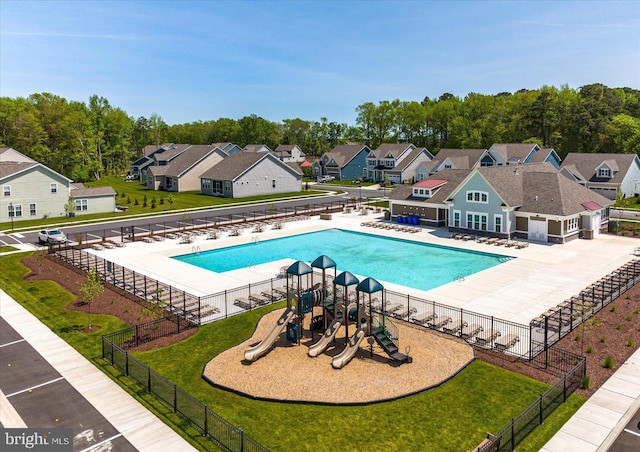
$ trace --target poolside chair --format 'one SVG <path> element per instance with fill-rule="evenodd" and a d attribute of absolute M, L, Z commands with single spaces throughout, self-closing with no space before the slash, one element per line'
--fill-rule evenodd
<path fill-rule="evenodd" d="M 505 243 L 505 246 L 508 247 L 512 247 L 516 246 L 518 242 L 514 241 L 507 241 L 507 243 Z"/>
<path fill-rule="evenodd" d="M 527 242 L 519 242 L 516 246 L 517 249 L 521 249 L 525 248 L 529 246 L 529 243 Z"/>
<path fill-rule="evenodd" d="M 495 339 L 501 335 L 501 333 L 494 329 L 488 329 L 490 330 L 480 332 L 476 337 L 476 343 L 483 346 L 489 346 Z"/>
<path fill-rule="evenodd" d="M 142 240 L 143 242 L 148 243 L 152 243 L 155 241 L 150 237 L 144 237 Z"/>
<path fill-rule="evenodd" d="M 519 341 L 519 337 L 516 334 L 510 333 L 496 340 L 495 345 L 496 350 L 503 351 L 507 350 L 515 345 Z"/>
<path fill-rule="evenodd" d="M 444 326 L 443 331 L 444 332 L 451 335 L 457 335 L 464 326 L 467 326 L 467 322 L 461 320 L 457 320 L 453 322 Z"/>
<path fill-rule="evenodd" d="M 393 317 L 403 320 L 407 320 L 413 315 L 417 312 L 417 308 L 413 306 L 412 306 L 407 309 L 399 309 L 392 313 Z"/>
<path fill-rule="evenodd" d="M 113 249 L 115 247 L 114 243 L 110 242 L 106 242 L 103 244 L 106 249 Z"/>
<path fill-rule="evenodd" d="M 441 329 L 447 325 L 452 321 L 451 317 L 447 316 L 442 316 L 444 317 L 438 317 L 438 320 L 432 323 L 433 328 L 437 330 Z"/>
<path fill-rule="evenodd" d="M 471 235 L 464 235 L 462 238 L 463 241 L 468 241 L 473 239 L 473 236 Z"/>
<path fill-rule="evenodd" d="M 493 244 L 497 246 L 502 246 L 507 244 L 508 240 L 506 239 L 499 239 Z"/>
<path fill-rule="evenodd" d="M 461 240 L 463 237 L 463 235 L 461 234 L 455 234 L 453 238 L 457 240 Z"/>
<path fill-rule="evenodd" d="M 472 324 L 467 326 L 467 325 L 463 326 L 462 330 L 461 331 L 461 338 L 464 339 L 471 339 L 483 331 L 483 329 L 481 325 L 477 324 Z"/>
<path fill-rule="evenodd" d="M 488 237 L 479 237 L 476 241 L 479 243 L 486 243 L 488 241 Z"/>
<path fill-rule="evenodd" d="M 499 239 L 496 237 L 491 237 L 485 242 L 488 244 L 492 245 L 496 243 Z"/>
<path fill-rule="evenodd" d="M 388 306 L 386 306 L 385 312 L 387 315 L 391 315 L 395 312 L 402 309 L 404 306 L 403 304 L 395 302 L 395 303 L 388 304 Z"/>
<path fill-rule="evenodd" d="M 154 235 L 150 237 L 154 240 L 158 242 L 163 241 L 166 239 L 163 236 L 159 235 Z"/>
<path fill-rule="evenodd" d="M 427 311 L 427 312 L 414 316 L 411 320 L 414 324 L 424 325 L 430 322 L 436 318 L 437 318 L 437 314 L 436 314 L 432 311 Z"/>
<path fill-rule="evenodd" d="M 265 297 L 264 295 L 260 294 L 255 294 L 255 293 L 249 295 L 249 300 L 257 302 L 258 304 L 265 305 L 269 304 L 271 301 L 270 297 Z"/>
<path fill-rule="evenodd" d="M 271 302 L 278 300 L 279 298 L 275 293 L 270 290 L 263 290 L 260 294 L 269 299 L 270 299 Z"/>
<path fill-rule="evenodd" d="M 234 305 L 236 305 L 242 308 L 243 309 L 249 310 L 253 308 L 254 304 L 248 299 L 244 297 L 239 297 L 234 300 Z"/>
<path fill-rule="evenodd" d="M 94 244 L 90 247 L 94 250 L 101 251 L 99 250 L 104 250 L 104 246 L 100 244 Z"/>

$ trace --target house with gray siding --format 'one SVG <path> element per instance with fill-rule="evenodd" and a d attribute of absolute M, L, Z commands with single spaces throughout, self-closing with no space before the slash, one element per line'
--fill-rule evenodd
<path fill-rule="evenodd" d="M 463 169 L 470 170 L 479 166 L 483 160 L 487 158 L 488 152 L 486 149 L 458 149 L 444 148 L 439 150 L 437 154 L 433 158 L 431 162 L 427 162 L 424 166 L 429 172 L 429 174 L 434 174 L 445 169 Z"/>
<path fill-rule="evenodd" d="M 227 154 L 216 146 L 208 145 L 192 145 L 174 157 L 167 163 L 160 166 L 152 165 L 147 168 L 146 183 L 147 188 L 151 190 L 160 190 L 176 192 L 200 190 L 200 175 L 227 157 Z"/>
<path fill-rule="evenodd" d="M 233 198 L 281 193 L 298 192 L 302 190 L 302 173 L 298 165 L 294 163 L 285 163 L 269 152 L 254 153 L 250 152 L 233 153 L 200 176 L 201 190 L 203 194 Z"/>
<path fill-rule="evenodd" d="M 551 164 L 556 168 L 560 168 L 560 158 L 554 149 L 548 148 L 542 149 L 539 145 L 532 143 L 494 143 L 487 151 L 487 153 L 481 161 L 481 166 L 494 166 L 513 165 L 533 163 L 542 163 L 547 162 Z"/>
<path fill-rule="evenodd" d="M 638 196 L 640 192 L 640 160 L 636 154 L 576 153 L 569 153 L 562 164 L 561 171 L 563 175 L 614 201 L 618 195 L 624 198 Z"/>
<path fill-rule="evenodd" d="M 358 143 L 347 143 L 345 144 L 336 146 L 333 150 L 326 153 L 316 162 L 313 163 L 312 170 L 314 177 L 327 176 L 331 176 L 338 180 L 346 180 L 367 177 L 367 155 L 372 151 L 368 146 Z"/>
<path fill-rule="evenodd" d="M 294 144 L 292 145 L 283 145 L 281 144 L 275 149 L 274 154 L 282 161 L 286 163 L 294 162 L 299 163 L 304 162 L 306 158 L 305 154 L 299 146 Z"/>
<path fill-rule="evenodd" d="M 53 217 L 63 217 L 70 213 L 79 214 L 110 212 L 115 211 L 115 192 L 111 187 L 91 188 L 86 188 L 80 184 L 75 184 L 68 178 L 26 156 L 11 148 L 1 148 L 0 156 L 0 222 L 15 221 Z M 69 210 L 69 200 L 73 207 Z"/>

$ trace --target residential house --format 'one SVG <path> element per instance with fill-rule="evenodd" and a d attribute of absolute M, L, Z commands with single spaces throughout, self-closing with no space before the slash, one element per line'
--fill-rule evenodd
<path fill-rule="evenodd" d="M 220 143 L 211 143 L 213 144 L 211 145 L 219 148 L 228 154 L 231 154 L 237 152 L 241 152 L 242 148 L 239 146 L 233 143 L 226 142 L 222 142 Z"/>
<path fill-rule="evenodd" d="M 234 198 L 282 193 L 297 192 L 302 190 L 302 173 L 298 165 L 294 163 L 285 163 L 269 152 L 254 153 L 250 152 L 233 153 L 200 176 L 201 192 L 204 194 Z"/>
<path fill-rule="evenodd" d="M 335 147 L 332 151 L 325 153 L 318 161 L 313 163 L 313 177 L 327 176 L 331 176 L 338 180 L 344 180 L 360 178 L 367 176 L 367 156 L 372 151 L 368 146 L 358 143 L 346 143 Z"/>
<path fill-rule="evenodd" d="M 453 179 L 460 174 L 453 171 L 439 173 L 412 186 L 410 195 L 403 186 L 398 194 L 392 193 L 391 211 L 394 215 L 413 214 L 424 217 L 421 210 L 414 210 L 420 206 L 437 212 L 436 224 L 442 224 L 442 202 L 448 206 L 447 218 L 449 230 L 466 234 L 510 238 L 517 237 L 540 242 L 563 243 L 580 237 L 593 238 L 607 225 L 610 200 L 564 177 L 550 162 L 508 166 L 477 167 L 469 171 L 464 179 L 458 183 Z M 452 191 L 448 185 L 452 182 L 457 185 Z M 432 215 L 424 223 L 435 222 Z M 423 198 L 421 205 L 415 198 Z"/>
<path fill-rule="evenodd" d="M 167 162 L 174 158 L 190 146 L 187 144 L 164 143 L 158 147 L 154 145 L 148 145 L 143 148 L 143 156 L 133 162 L 129 166 L 129 175 L 131 179 L 140 180 L 146 183 L 146 171 L 148 167 L 154 165 L 158 166 L 167 164 Z M 164 158 L 159 158 L 158 155 L 165 153 L 167 153 Z"/>
<path fill-rule="evenodd" d="M 420 163 L 432 161 L 433 155 L 425 148 L 416 148 L 414 144 L 400 143 L 383 143 L 377 149 L 373 150 L 368 154 L 367 159 L 366 177 L 371 180 L 381 182 L 388 178 L 390 182 L 398 184 L 416 180 L 416 169 Z"/>
<path fill-rule="evenodd" d="M 556 152 L 550 148 L 541 149 L 538 144 L 528 143 L 495 143 L 487 150 L 487 154 L 482 157 L 481 166 L 493 166 L 512 165 L 549 162 L 556 168 L 560 168 L 560 158 Z"/>
<path fill-rule="evenodd" d="M 280 160 L 286 163 L 294 162 L 297 163 L 305 162 L 306 156 L 299 146 L 294 144 L 292 145 L 284 145 L 280 144 L 276 149 L 274 153 Z"/>
<path fill-rule="evenodd" d="M 640 160 L 636 154 L 573 153 L 569 153 L 562 164 L 561 171 L 563 175 L 614 201 L 618 195 L 622 197 L 632 197 L 640 195 Z"/>
<path fill-rule="evenodd" d="M 171 151 L 166 151 L 153 157 L 163 164 L 148 166 L 146 174 L 146 187 L 151 190 L 161 190 L 178 192 L 200 190 L 200 175 L 227 157 L 226 153 L 217 147 L 210 145 L 191 145 L 176 155 L 164 155 L 167 153 L 171 154 Z"/>
<path fill-rule="evenodd" d="M 265 153 L 263 152 L 273 152 L 267 145 L 263 144 L 248 144 L 242 150 L 242 152 Z"/>
<path fill-rule="evenodd" d="M 75 184 L 68 178 L 40 163 L 11 148 L 0 148 L 0 186 L 2 190 L 0 201 L 0 222 L 15 221 L 53 217 L 63 217 L 69 214 L 78 214 L 111 212 L 115 210 L 115 199 L 116 193 L 111 187 L 91 188 L 86 188 L 80 184 Z"/>
<path fill-rule="evenodd" d="M 482 165 L 482 160 L 487 158 L 488 152 L 486 149 L 457 149 L 443 148 L 434 156 L 431 162 L 426 162 L 417 170 L 416 180 L 421 180 L 428 177 L 425 171 L 429 174 L 434 174 L 445 169 L 463 169 L 470 170 Z"/>

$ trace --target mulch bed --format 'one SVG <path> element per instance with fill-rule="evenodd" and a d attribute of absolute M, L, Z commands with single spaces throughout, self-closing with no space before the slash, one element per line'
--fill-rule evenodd
<path fill-rule="evenodd" d="M 640 285 L 636 285 L 586 322 L 584 330 L 579 327 L 557 343 L 556 347 L 587 357 L 587 373 L 590 377 L 590 388 L 577 392 L 585 396 L 590 396 L 631 356 L 640 345 Z M 159 316 L 143 306 L 143 301 L 127 292 L 106 283 L 104 294 L 92 302 L 91 313 L 114 315 L 132 326 L 156 320 Z M 21 261 L 32 271 L 25 279 L 53 280 L 72 293 L 77 295 L 80 287 L 86 277 L 84 272 L 70 265 L 43 254 L 35 253 Z M 513 371 L 550 384 L 557 382 L 559 377 L 535 367 L 524 361 L 499 353 L 476 348 L 477 357 L 483 360 Z M 150 350 L 179 342 L 195 333 L 198 328 L 192 328 L 180 333 L 142 344 L 133 350 Z M 78 298 L 68 305 L 67 309 L 88 312 L 88 306 Z M 616 366 L 612 369 L 603 367 L 602 363 L 607 356 L 611 356 Z"/>
<path fill-rule="evenodd" d="M 142 324 L 162 318 L 164 316 L 139 298 L 121 289 L 106 283 L 104 293 L 92 301 L 91 308 L 91 314 L 104 314 L 114 316 L 131 326 Z M 52 280 L 77 297 L 82 284 L 86 279 L 86 273 L 71 265 L 60 261 L 42 252 L 36 252 L 20 261 L 30 269 L 31 273 L 26 276 L 25 280 Z M 128 350 L 143 351 L 150 350 L 179 342 L 195 333 L 198 328 L 191 328 L 178 334 L 161 338 L 142 344 L 135 348 Z M 90 307 L 82 299 L 77 298 L 65 308 L 88 313 Z M 99 330 L 99 325 L 93 325 L 91 331 Z M 86 328 L 86 333 L 90 330 Z"/>

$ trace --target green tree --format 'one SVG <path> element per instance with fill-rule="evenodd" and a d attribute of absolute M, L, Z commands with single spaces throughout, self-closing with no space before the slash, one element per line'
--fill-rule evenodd
<path fill-rule="evenodd" d="M 92 327 L 91 320 L 91 307 L 93 300 L 102 295 L 104 291 L 104 285 L 100 277 L 96 272 L 94 268 L 92 268 L 87 273 L 86 279 L 82 284 L 79 291 L 79 295 L 88 306 L 89 331 Z"/>

